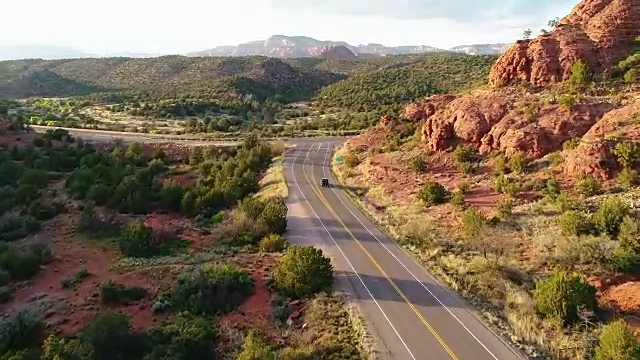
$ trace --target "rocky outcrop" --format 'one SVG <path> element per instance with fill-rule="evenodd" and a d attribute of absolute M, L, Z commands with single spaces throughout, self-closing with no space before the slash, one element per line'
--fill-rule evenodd
<path fill-rule="evenodd" d="M 318 58 L 346 59 L 354 59 L 358 56 L 345 46 L 322 46 L 309 49 L 309 52 L 314 56 Z"/>
<path fill-rule="evenodd" d="M 436 113 L 436 111 L 444 107 L 457 97 L 454 95 L 433 95 L 423 100 L 407 105 L 404 111 L 403 118 L 413 122 L 419 122 L 427 119 Z"/>
<path fill-rule="evenodd" d="M 431 150 L 438 151 L 449 149 L 460 143 L 472 144 L 478 148 L 481 153 L 487 153 L 495 149 L 499 150 L 510 156 L 521 150 L 532 158 L 539 158 L 560 148 L 565 141 L 585 134 L 612 107 L 605 103 L 574 106 L 571 110 L 554 105 L 541 106 L 525 101 L 517 101 L 519 95 L 506 92 L 485 92 L 459 98 L 450 102 L 447 107 L 427 118 L 422 129 L 422 139 Z"/>
<path fill-rule="evenodd" d="M 570 77 L 572 65 L 580 60 L 584 60 L 592 71 L 602 72 L 609 69 L 628 55 L 635 45 L 635 41 L 640 35 L 640 3 L 636 0 L 585 0 L 576 6 L 570 14 L 560 21 L 556 29 L 533 40 L 520 40 L 503 54 L 494 65 L 489 76 L 489 84 L 496 86 L 502 86 L 520 82 L 527 82 L 537 86 L 547 85 L 551 83 L 566 80 Z"/>
<path fill-rule="evenodd" d="M 637 119 L 640 113 L 640 99 L 633 103 L 607 113 L 583 136 L 577 148 L 568 152 L 563 165 L 565 173 L 572 176 L 589 175 L 602 179 L 609 179 L 620 169 L 613 151 L 616 141 L 632 141 L 640 143 L 640 126 Z"/>

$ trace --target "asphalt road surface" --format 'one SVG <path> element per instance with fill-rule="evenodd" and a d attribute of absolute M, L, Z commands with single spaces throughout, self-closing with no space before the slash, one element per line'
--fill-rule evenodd
<path fill-rule="evenodd" d="M 331 176 L 330 165 L 334 148 L 343 140 L 322 139 L 313 141 L 293 141 L 297 145 L 288 150 L 285 159 L 285 171 L 290 195 L 288 200 L 290 241 L 320 247 L 332 260 L 339 282 L 348 289 L 346 293 L 358 307 L 372 335 L 380 358 L 425 360 L 430 359 L 491 360 L 524 359 L 478 319 L 460 297 L 443 287 L 392 240 L 382 233 L 348 198 Z M 322 177 L 330 178 L 331 188 L 321 188 L 320 183 Z"/>

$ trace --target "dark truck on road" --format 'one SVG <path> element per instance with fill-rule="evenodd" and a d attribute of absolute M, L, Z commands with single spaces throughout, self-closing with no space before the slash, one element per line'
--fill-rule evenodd
<path fill-rule="evenodd" d="M 322 178 L 321 181 L 321 187 L 329 187 L 329 182 L 328 178 Z"/>

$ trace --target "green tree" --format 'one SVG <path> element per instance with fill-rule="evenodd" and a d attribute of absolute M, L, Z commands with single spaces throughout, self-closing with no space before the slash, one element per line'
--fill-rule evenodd
<path fill-rule="evenodd" d="M 119 248 L 123 255 L 131 257 L 148 257 L 153 255 L 154 249 L 152 229 L 144 225 L 143 221 L 135 221 L 125 228 L 119 240 Z"/>
<path fill-rule="evenodd" d="M 295 245 L 288 248 L 283 257 L 279 259 L 274 270 L 274 282 L 277 289 L 286 295 L 298 298 L 314 294 L 330 287 L 333 283 L 333 267 L 329 258 L 323 256 L 322 251 L 311 246 L 301 246 Z"/>
<path fill-rule="evenodd" d="M 255 330 L 251 330 L 247 335 L 244 342 L 243 346 L 242 351 L 236 358 L 236 360 L 261 360 L 274 359 L 275 355 L 273 351 L 269 345 L 265 343 L 263 339 L 260 336 Z"/>
<path fill-rule="evenodd" d="M 431 206 L 446 203 L 451 193 L 441 184 L 435 181 L 428 180 L 418 192 L 418 198 L 425 203 L 426 206 Z"/>
<path fill-rule="evenodd" d="M 618 197 L 614 197 L 603 200 L 594 216 L 594 223 L 598 231 L 604 234 L 613 235 L 617 235 L 621 224 L 630 211 L 630 207 Z"/>
<path fill-rule="evenodd" d="M 580 86 L 586 84 L 590 79 L 590 72 L 587 64 L 584 60 L 580 60 L 572 65 L 571 69 L 570 83 L 576 86 Z"/>

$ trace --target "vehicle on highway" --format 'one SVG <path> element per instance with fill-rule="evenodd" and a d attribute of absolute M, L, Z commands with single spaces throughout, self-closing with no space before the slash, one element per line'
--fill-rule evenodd
<path fill-rule="evenodd" d="M 329 182 L 328 178 L 322 178 L 321 181 L 321 186 L 324 187 L 329 187 Z"/>

